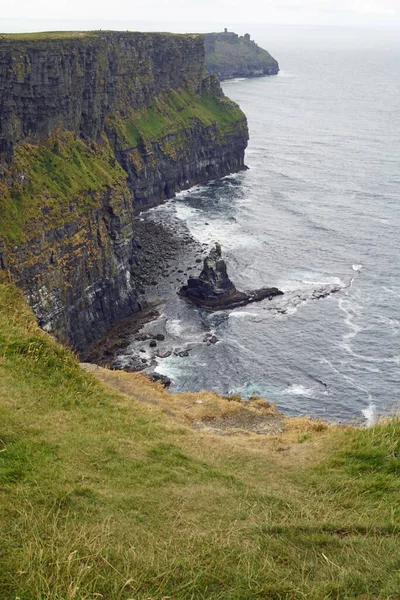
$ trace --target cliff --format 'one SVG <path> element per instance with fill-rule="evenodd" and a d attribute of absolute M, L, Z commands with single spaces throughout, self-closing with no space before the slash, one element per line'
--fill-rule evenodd
<path fill-rule="evenodd" d="M 224 96 L 216 77 L 203 78 L 204 46 L 201 36 L 160 34 L 95 32 L 1 36 L 0 46 L 0 265 L 21 288 L 43 327 L 80 350 L 118 319 L 140 309 L 138 282 L 140 278 L 140 258 L 135 237 L 134 213 L 173 196 L 177 191 L 244 168 L 244 153 L 248 137 L 246 120 L 239 107 Z"/>
<path fill-rule="evenodd" d="M 205 65 L 206 69 L 209 74 L 215 74 L 222 80 L 238 77 L 251 77 L 276 75 L 279 71 L 279 66 L 277 61 L 265 50 L 259 47 L 255 42 L 251 40 L 249 33 L 242 36 L 236 34 L 225 30 L 226 32 L 205 34 Z"/>

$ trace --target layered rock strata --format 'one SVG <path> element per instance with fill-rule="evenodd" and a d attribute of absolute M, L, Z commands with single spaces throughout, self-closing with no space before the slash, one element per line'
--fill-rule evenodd
<path fill-rule="evenodd" d="M 141 308 L 140 280 L 145 249 L 139 248 L 135 235 L 135 213 L 171 197 L 178 191 L 244 168 L 244 153 L 248 137 L 246 120 L 239 107 L 224 96 L 216 77 L 203 78 L 204 46 L 201 36 L 106 32 L 102 33 L 36 34 L 21 36 L 2 36 L 0 40 L 0 266 L 21 288 L 44 328 L 81 350 L 119 319 Z"/>

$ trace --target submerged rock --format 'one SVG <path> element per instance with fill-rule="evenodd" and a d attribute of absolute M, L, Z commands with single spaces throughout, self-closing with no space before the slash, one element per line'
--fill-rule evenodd
<path fill-rule="evenodd" d="M 191 301 L 195 304 L 209 310 L 217 310 L 230 309 L 246 305 L 252 302 L 260 301 L 266 298 L 272 299 L 275 296 L 284 294 L 276 287 L 268 288 L 264 287 L 250 292 L 242 292 L 237 290 L 232 282 L 228 277 L 226 264 L 222 257 L 221 246 L 217 243 L 204 260 L 203 269 L 199 277 L 189 277 L 187 285 L 181 287 L 178 293 Z"/>

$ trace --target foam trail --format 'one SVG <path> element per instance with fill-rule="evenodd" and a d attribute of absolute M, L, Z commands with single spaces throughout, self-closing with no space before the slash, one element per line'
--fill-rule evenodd
<path fill-rule="evenodd" d="M 323 357 L 322 362 L 326 364 L 336 373 L 342 377 L 347 381 L 351 383 L 353 386 L 366 394 L 370 404 L 369 406 L 375 406 L 372 401 L 372 397 L 371 394 L 368 389 L 363 386 L 362 385 L 357 383 L 353 378 L 343 373 L 336 368 L 328 359 L 324 358 Z"/>
<path fill-rule="evenodd" d="M 393 290 L 387 287 L 383 286 L 383 290 L 384 289 L 389 292 L 399 297 L 400 297 L 400 294 Z"/>

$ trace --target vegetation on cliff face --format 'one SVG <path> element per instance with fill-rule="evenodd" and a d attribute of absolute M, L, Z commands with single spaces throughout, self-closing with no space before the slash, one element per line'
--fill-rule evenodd
<path fill-rule="evenodd" d="M 164 153 L 174 159 L 188 153 L 187 139 L 179 135 L 184 131 L 190 131 L 196 121 L 205 127 L 215 127 L 213 137 L 216 145 L 226 142 L 239 122 L 246 119 L 239 107 L 224 96 L 219 97 L 204 93 L 199 95 L 188 89 L 167 91 L 157 97 L 147 106 L 124 117 L 119 113 L 108 116 L 107 127 L 112 140 L 114 130 L 117 135 L 116 147 L 112 148 L 105 134 L 101 143 L 81 139 L 76 133 L 60 130 L 41 144 L 23 143 L 17 146 L 13 162 L 0 179 L 0 237 L 12 244 L 22 243 L 36 236 L 39 229 L 45 231 L 58 227 L 92 208 L 100 208 L 104 192 L 108 187 L 130 195 L 126 185 L 127 175 L 115 158 L 114 150 L 129 148 L 136 151 L 136 161 L 143 164 L 147 144 L 157 142 Z"/>
<path fill-rule="evenodd" d="M 182 88 L 178 90 L 171 90 L 158 96 L 146 107 L 130 113 L 129 117 L 118 115 L 111 115 L 108 121 L 108 125 L 114 127 L 118 136 L 118 148 L 134 147 L 151 142 L 159 142 L 163 145 L 163 140 L 184 130 L 190 130 L 196 120 L 206 127 L 214 126 L 219 135 L 214 137 L 216 144 L 224 142 L 237 124 L 246 119 L 239 106 L 221 94 L 220 96 L 212 95 L 204 92 L 199 95 L 188 89 Z M 181 152 L 187 152 L 187 148 L 183 147 Z M 168 147 L 164 146 L 167 153 Z"/>
<path fill-rule="evenodd" d="M 34 317 L 14 287 L 0 283 L 0 503 L 2 531 L 0 550 L 0 597 L 5 600 L 77 600 L 103 598 L 118 600 L 173 599 L 242 600 L 258 598 L 295 600 L 306 599 L 396 599 L 400 588 L 399 530 L 400 478 L 399 447 L 400 423 L 396 419 L 367 430 L 333 427 L 310 421 L 289 421 L 285 433 L 269 437 L 238 433 L 222 437 L 193 430 L 162 412 L 157 403 L 168 413 L 167 392 L 136 375 L 129 396 L 112 390 L 81 370 L 75 358 L 37 327 Z M 171 408 L 177 402 L 191 404 L 198 398 L 210 402 L 208 393 L 169 398 Z M 221 405 L 216 398 L 214 412 Z"/>
<path fill-rule="evenodd" d="M 68 32 L 0 37 L 0 104 L 2 108 L 0 123 L 0 269 L 7 270 L 22 289 L 43 326 L 81 350 L 117 320 L 140 308 L 138 281 L 139 274 L 134 227 L 134 213 L 157 204 L 192 185 L 221 177 L 244 168 L 244 152 L 248 138 L 246 118 L 237 105 L 225 98 L 216 77 L 204 78 L 204 50 L 202 36 L 119 32 Z"/>
<path fill-rule="evenodd" d="M 116 160 L 108 141 L 105 137 L 103 143 L 85 142 L 72 132 L 60 131 L 39 145 L 26 142 L 17 147 L 12 165 L 0 180 L 0 236 L 9 243 L 18 244 L 37 236 L 39 231 L 48 231 L 75 219 L 92 208 L 101 208 L 102 195 L 107 188 L 119 189 L 129 195 L 126 185 L 126 174 Z"/>

